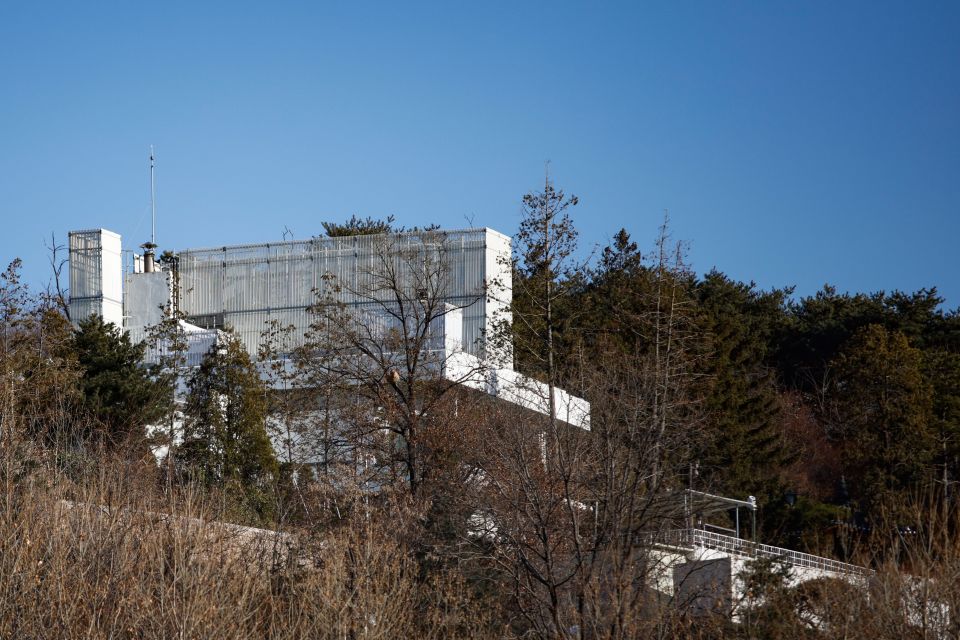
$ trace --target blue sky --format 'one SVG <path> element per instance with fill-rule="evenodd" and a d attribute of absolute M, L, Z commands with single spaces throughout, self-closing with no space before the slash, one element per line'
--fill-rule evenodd
<path fill-rule="evenodd" d="M 0 12 L 0 261 L 24 258 L 26 279 L 38 287 L 48 278 L 43 238 L 80 228 L 105 227 L 121 233 L 129 249 L 149 239 L 148 147 L 155 144 L 157 157 L 158 243 L 173 249 L 280 239 L 286 227 L 299 239 L 321 233 L 320 221 L 393 214 L 404 225 L 487 226 L 512 234 L 519 220 L 521 194 L 540 186 L 546 159 L 557 185 L 582 198 L 574 213 L 584 247 L 603 246 L 623 226 L 645 247 L 651 244 L 664 209 L 669 209 L 675 237 L 690 242 L 689 259 L 698 271 L 718 269 L 764 287 L 796 285 L 798 294 L 811 294 L 826 282 L 854 292 L 938 286 L 951 309 L 960 305 L 960 76 L 960 3 L 808 2 L 601 3 L 189 2 L 4 2 Z"/>

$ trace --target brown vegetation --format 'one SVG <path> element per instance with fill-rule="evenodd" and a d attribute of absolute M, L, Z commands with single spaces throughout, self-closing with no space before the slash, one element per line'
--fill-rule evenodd
<path fill-rule="evenodd" d="M 135 480 L 129 467 L 99 459 L 95 474 L 74 480 L 61 473 L 32 472 L 8 458 L 2 474 L 19 477 L 0 498 L 0 638 L 304 638 L 497 637 L 495 610 L 471 594 L 462 577 L 446 570 L 423 575 L 412 549 L 381 520 L 358 517 L 319 538 L 301 530 L 292 547 L 289 538 L 219 524 L 222 514 L 214 497 L 186 487 L 171 498 Z"/>

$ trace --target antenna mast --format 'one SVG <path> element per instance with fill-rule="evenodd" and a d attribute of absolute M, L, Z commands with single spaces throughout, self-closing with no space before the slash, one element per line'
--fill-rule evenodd
<path fill-rule="evenodd" d="M 155 180 L 154 173 L 155 161 L 153 144 L 150 147 L 150 178 L 151 200 L 151 215 L 152 219 L 151 234 L 151 238 L 150 243 L 155 246 L 156 215 L 155 200 Z"/>
<path fill-rule="evenodd" d="M 155 251 L 156 245 L 155 240 L 156 218 L 155 195 L 155 179 L 154 174 L 155 162 L 153 145 L 151 145 L 149 158 L 150 166 L 151 230 L 151 237 L 150 241 L 140 246 L 144 249 L 143 260 L 143 269 L 144 273 L 153 273 L 155 270 Z"/>

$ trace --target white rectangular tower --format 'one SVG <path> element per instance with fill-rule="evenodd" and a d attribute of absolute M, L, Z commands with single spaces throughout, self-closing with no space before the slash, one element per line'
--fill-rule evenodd
<path fill-rule="evenodd" d="M 119 328 L 123 327 L 121 235 L 105 229 L 69 232 L 70 307 L 71 320 L 75 323 L 96 314 Z"/>

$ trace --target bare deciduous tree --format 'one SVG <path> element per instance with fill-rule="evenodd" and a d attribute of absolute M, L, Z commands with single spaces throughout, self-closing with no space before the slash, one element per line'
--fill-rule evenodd
<path fill-rule="evenodd" d="M 462 394 L 461 383 L 477 379 L 483 367 L 476 358 L 463 358 L 463 347 L 450 338 L 461 333 L 461 311 L 482 300 L 483 290 L 456 298 L 452 296 L 449 250 L 445 234 L 434 230 L 404 234 L 379 236 L 369 257 L 350 282 L 328 277 L 310 310 L 313 316 L 305 344 L 296 351 L 296 384 L 319 391 L 315 426 L 325 433 L 321 441 L 337 440 L 327 453 L 353 466 L 370 486 L 402 485 L 412 498 L 420 498 L 425 486 L 437 479 L 438 467 L 452 462 L 449 449 L 456 446 L 460 429 L 456 416 L 470 396 Z"/>

